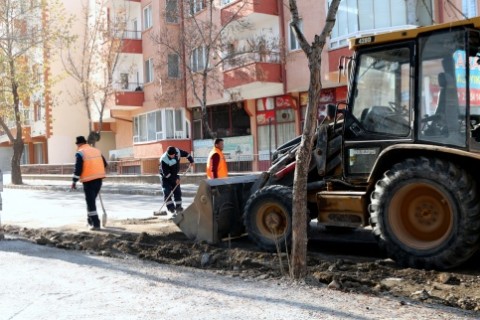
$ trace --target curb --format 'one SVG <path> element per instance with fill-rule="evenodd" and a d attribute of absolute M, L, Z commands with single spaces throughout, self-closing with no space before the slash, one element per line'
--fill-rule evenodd
<path fill-rule="evenodd" d="M 130 185 L 123 188 L 112 187 L 110 186 L 102 186 L 101 192 L 105 194 L 114 194 L 137 195 L 160 196 L 163 196 L 163 192 L 160 186 L 157 188 L 153 187 L 150 189 L 139 189 Z M 13 185 L 4 185 L 4 188 L 9 189 L 39 190 L 47 191 L 66 192 L 71 192 L 69 186 L 41 185 Z M 194 197 L 196 195 L 196 191 L 190 190 L 182 190 L 182 196 L 190 197 Z M 82 185 L 77 186 L 77 190 L 73 192 L 83 191 Z"/>

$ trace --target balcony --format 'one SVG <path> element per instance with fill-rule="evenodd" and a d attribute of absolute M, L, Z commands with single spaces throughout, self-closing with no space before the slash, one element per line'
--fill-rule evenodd
<path fill-rule="evenodd" d="M 28 143 L 32 141 L 31 128 L 29 124 L 25 125 L 25 123 L 22 127 L 22 138 L 25 143 Z M 10 144 L 10 141 L 6 133 L 2 131 L 0 131 L 0 145 L 4 146 Z M 17 129 L 12 126 L 11 128 L 10 126 L 10 130 L 13 136 L 15 137 L 17 132 Z"/>
<path fill-rule="evenodd" d="M 114 39 L 121 39 L 122 43 L 120 52 L 127 54 L 142 54 L 143 50 L 142 48 L 142 44 L 141 31 L 127 30 L 122 31 L 118 31 L 114 32 Z"/>
<path fill-rule="evenodd" d="M 143 106 L 144 98 L 144 94 L 142 84 L 124 83 L 115 83 L 113 87 L 115 92 L 115 105 L 110 108 L 116 110 L 124 110 L 135 109 Z"/>
<path fill-rule="evenodd" d="M 34 121 L 31 126 L 31 134 L 32 138 L 36 137 L 45 136 L 46 134 L 46 121 L 44 120 L 36 120 L 38 121 Z"/>
<path fill-rule="evenodd" d="M 273 94 L 277 94 L 281 93 L 283 84 L 282 77 L 281 66 L 278 55 L 272 54 L 261 57 L 257 54 L 250 53 L 245 55 L 246 59 L 240 65 L 228 64 L 224 64 L 224 85 L 225 89 L 235 89 L 235 91 L 241 91 L 241 95 L 244 99 L 262 97 L 267 93 Z"/>
<path fill-rule="evenodd" d="M 278 16 L 279 14 L 276 0 L 250 1 L 235 1 L 223 0 L 223 3 L 230 3 L 221 9 L 221 21 L 223 26 L 227 24 L 232 20 L 240 19 L 248 21 L 250 23 L 255 24 L 258 22 L 265 21 L 266 15 L 271 16 Z"/>

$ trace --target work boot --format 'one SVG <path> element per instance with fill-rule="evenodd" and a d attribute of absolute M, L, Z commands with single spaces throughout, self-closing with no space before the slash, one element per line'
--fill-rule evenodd
<path fill-rule="evenodd" d="M 93 215 L 95 216 L 89 216 L 88 218 L 88 222 L 91 228 L 89 229 L 92 230 L 100 230 L 100 226 L 101 224 L 98 215 Z"/>
<path fill-rule="evenodd" d="M 177 214 L 183 212 L 183 210 L 184 210 L 182 206 L 177 206 L 175 209 L 175 213 Z"/>
<path fill-rule="evenodd" d="M 94 220 L 93 217 L 88 217 L 87 222 L 88 220 L 88 224 L 89 230 L 95 231 L 93 230 L 100 230 L 100 226 L 95 226 Z M 97 218 L 98 220 L 98 217 Z"/>

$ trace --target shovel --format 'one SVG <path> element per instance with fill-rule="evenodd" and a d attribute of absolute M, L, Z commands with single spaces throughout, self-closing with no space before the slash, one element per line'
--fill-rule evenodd
<path fill-rule="evenodd" d="M 101 195 L 100 191 L 98 194 L 100 201 L 103 213 L 102 216 L 102 227 L 104 227 L 104 229 L 107 225 L 107 213 L 105 209 L 103 201 Z"/>

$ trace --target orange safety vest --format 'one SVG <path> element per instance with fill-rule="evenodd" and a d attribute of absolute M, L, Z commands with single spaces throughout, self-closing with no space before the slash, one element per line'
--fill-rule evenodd
<path fill-rule="evenodd" d="M 80 146 L 78 151 L 81 155 L 83 159 L 83 164 L 82 171 L 80 177 L 80 182 L 86 182 L 91 181 L 97 179 L 102 179 L 106 177 L 105 168 L 101 152 L 98 149 L 94 148 L 87 144 Z"/>
<path fill-rule="evenodd" d="M 217 170 L 217 177 L 220 178 L 224 178 L 228 176 L 228 170 L 227 165 L 223 151 L 216 147 L 214 147 L 209 154 L 207 162 L 207 168 L 206 166 L 207 173 L 207 177 L 210 179 L 214 179 L 214 176 L 212 170 L 212 166 L 211 159 L 214 154 L 218 153 L 220 157 L 220 159 Z"/>

